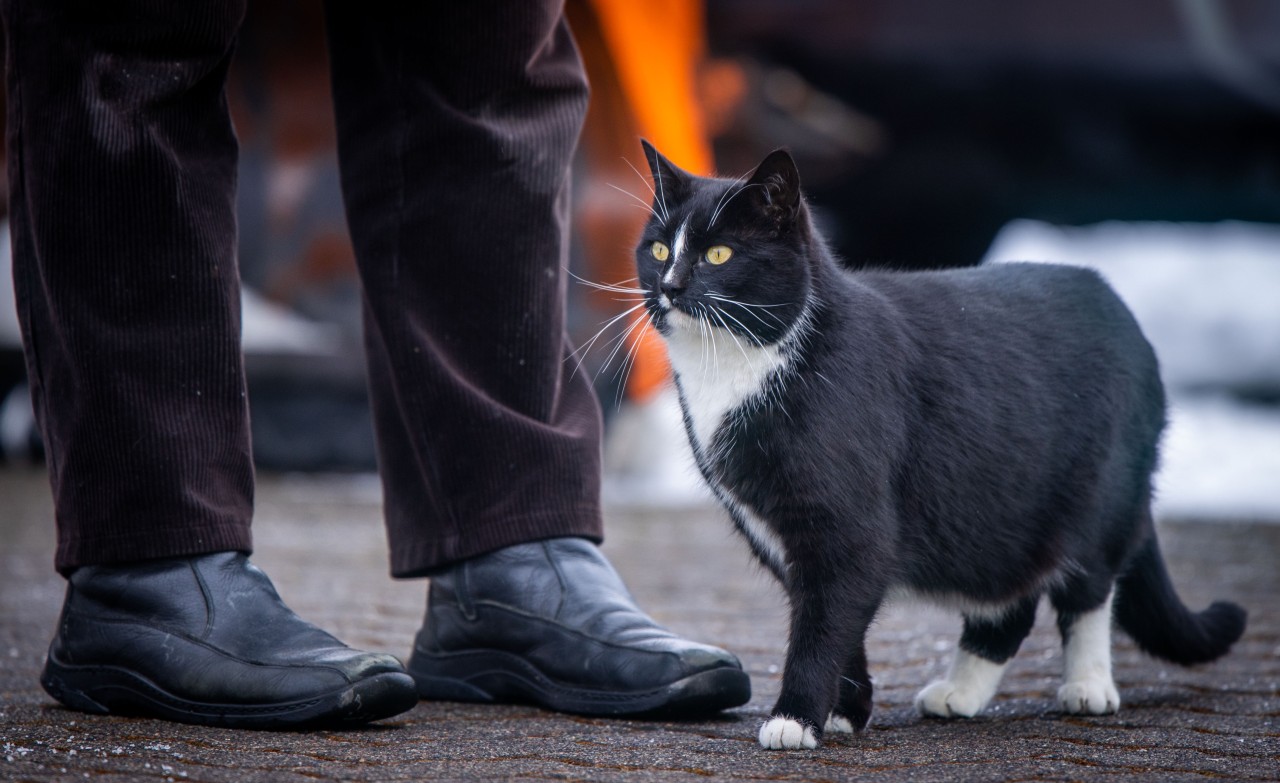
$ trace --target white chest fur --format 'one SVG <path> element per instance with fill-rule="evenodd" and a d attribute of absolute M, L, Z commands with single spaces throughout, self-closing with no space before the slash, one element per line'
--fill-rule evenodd
<path fill-rule="evenodd" d="M 690 420 L 693 451 L 703 459 L 712 459 L 709 448 L 718 429 L 723 426 L 732 412 L 757 397 L 765 394 L 771 377 L 786 365 L 785 352 L 776 345 L 759 347 L 740 337 L 736 339 L 726 331 L 704 324 L 675 310 L 670 314 L 674 328 L 666 340 L 669 356 L 680 386 L 684 408 Z M 712 490 L 733 514 L 745 534 L 777 574 L 785 571 L 786 556 L 782 541 L 768 524 L 743 505 L 729 487 L 713 486 Z"/>
<path fill-rule="evenodd" d="M 695 452 L 706 453 L 715 433 L 724 422 L 728 414 L 753 398 L 763 394 L 771 376 L 785 365 L 784 352 L 776 345 L 760 347 L 741 337 L 737 337 L 720 328 L 708 326 L 674 309 L 669 315 L 673 328 L 666 341 L 672 367 L 679 380 L 685 406 L 692 423 Z"/>

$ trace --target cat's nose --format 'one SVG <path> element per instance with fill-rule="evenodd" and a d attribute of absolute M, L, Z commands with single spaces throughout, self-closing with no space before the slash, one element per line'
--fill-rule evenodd
<path fill-rule="evenodd" d="M 682 280 L 662 280 L 660 287 L 660 291 L 670 299 L 674 299 L 685 292 L 686 288 Z"/>

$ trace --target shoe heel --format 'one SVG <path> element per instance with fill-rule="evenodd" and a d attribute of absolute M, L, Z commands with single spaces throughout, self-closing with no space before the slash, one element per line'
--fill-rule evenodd
<path fill-rule="evenodd" d="M 67 684 L 60 676 L 46 668 L 41 677 L 40 682 L 45 691 L 53 698 L 68 708 L 94 714 L 110 714 L 110 709 L 92 699 L 81 690 Z"/>

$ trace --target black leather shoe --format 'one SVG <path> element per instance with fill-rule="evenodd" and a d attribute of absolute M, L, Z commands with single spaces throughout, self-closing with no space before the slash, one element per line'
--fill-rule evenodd
<path fill-rule="evenodd" d="M 559 538 L 514 546 L 464 562 L 431 579 L 425 626 L 418 633 L 408 667 L 423 698 L 475 702 L 531 702 L 553 710 L 591 715 L 658 715 L 681 717 L 703 715 L 743 704 L 750 699 L 750 680 L 735 657 L 721 649 L 685 640 L 662 628 L 638 608 L 610 564 L 593 544 L 580 538 Z"/>
<path fill-rule="evenodd" d="M 316 725 L 360 724 L 409 710 L 418 701 L 413 681 L 393 656 L 352 650 L 327 633 L 301 620 L 282 602 L 267 576 L 238 552 L 150 561 L 123 567 L 89 566 L 72 573 L 62 614 L 41 681 L 47 692 L 68 707 L 94 713 L 144 715 L 182 722 L 244 728 L 285 729 Z"/>

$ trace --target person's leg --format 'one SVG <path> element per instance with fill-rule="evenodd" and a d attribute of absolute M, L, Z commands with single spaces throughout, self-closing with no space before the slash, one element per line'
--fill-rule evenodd
<path fill-rule="evenodd" d="M 565 306 L 569 169 L 587 100 L 587 86 L 574 47 L 551 2 L 420 3 L 379 15 L 358 4 L 332 2 L 328 9 L 342 184 L 365 297 L 366 342 L 394 574 L 408 577 L 510 544 L 557 535 L 601 536 L 599 503 L 600 413 L 589 382 L 566 361 Z"/>
<path fill-rule="evenodd" d="M 239 288 L 234 249 L 235 142 L 224 96 L 225 73 L 244 9 L 242 3 L 73 2 L 6 0 L 4 11 L 8 58 L 10 169 L 15 287 L 35 405 L 45 440 L 58 526 L 57 568 L 68 578 L 67 596 L 42 677 L 45 690 L 69 707 L 93 712 L 142 713 L 179 721 L 238 726 L 289 727 L 312 723 L 360 723 L 406 710 L 417 700 L 412 681 L 393 657 L 356 651 L 298 618 L 282 603 L 267 577 L 247 562 L 253 479 L 239 333 Z"/>
<path fill-rule="evenodd" d="M 408 668 L 426 698 L 490 701 L 529 700 L 554 709 L 609 714 L 710 711 L 741 704 L 749 698 L 749 681 L 735 658 L 721 650 L 681 639 L 659 627 L 638 608 L 594 543 L 600 540 L 600 410 L 586 377 L 574 374 L 564 329 L 570 165 L 586 106 L 588 86 L 558 1 L 485 1 L 406 6 L 386 14 L 332 0 L 327 6 L 344 196 L 365 295 L 366 336 L 393 574 L 432 577 L 427 616 Z"/>
<path fill-rule="evenodd" d="M 164 4 L 105 4 L 10 0 L 7 5 L 11 218 L 15 288 L 34 405 L 44 439 L 57 516 L 57 568 L 65 574 L 79 566 L 249 547 L 253 480 L 239 340 L 239 302 L 233 206 L 237 147 L 221 92 L 241 9 L 232 5 L 216 13 L 166 12 Z"/>

